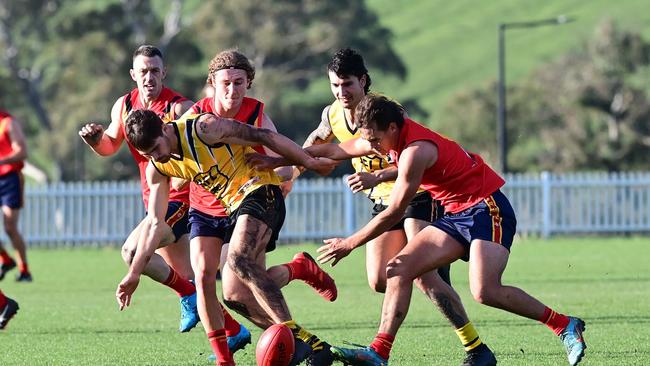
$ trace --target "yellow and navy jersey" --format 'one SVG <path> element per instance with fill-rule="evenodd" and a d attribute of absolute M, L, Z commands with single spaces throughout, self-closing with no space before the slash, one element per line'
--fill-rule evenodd
<path fill-rule="evenodd" d="M 194 182 L 213 194 L 222 202 L 229 213 L 237 209 L 243 198 L 258 188 L 265 185 L 280 185 L 280 178 L 272 171 L 261 171 L 246 163 L 245 154 L 256 152 L 252 147 L 240 145 L 221 143 L 210 145 L 201 140 L 196 131 L 196 123 L 203 114 L 186 114 L 180 119 L 169 123 L 174 127 L 179 149 L 179 157 L 174 156 L 166 163 L 152 162 L 155 168 L 161 173 L 167 176 L 183 178 Z"/>
<path fill-rule="evenodd" d="M 333 134 L 341 143 L 361 136 L 357 127 L 347 121 L 343 107 L 338 100 L 329 106 L 327 113 L 327 117 Z M 352 164 L 356 172 L 372 172 L 388 168 L 392 163 L 387 156 L 375 155 L 370 155 L 352 159 Z M 363 191 L 375 204 L 388 204 L 388 199 L 395 182 L 390 182 L 382 182 L 375 187 Z"/>

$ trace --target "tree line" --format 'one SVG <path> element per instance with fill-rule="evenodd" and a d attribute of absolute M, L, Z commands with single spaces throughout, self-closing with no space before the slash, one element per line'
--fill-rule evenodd
<path fill-rule="evenodd" d="M 112 158 L 97 158 L 75 134 L 82 123 L 93 121 L 107 124 L 112 103 L 134 86 L 127 72 L 131 65 L 131 54 L 138 45 L 150 42 L 163 50 L 168 70 L 166 84 L 196 101 L 207 78 L 207 62 L 220 50 L 237 47 L 254 61 L 257 71 L 251 94 L 265 101 L 267 110 L 282 132 L 300 143 L 317 124 L 322 109 L 332 98 L 326 86 L 326 64 L 338 48 L 351 47 L 361 51 L 371 69 L 401 78 L 408 74 L 404 64 L 391 45 L 392 34 L 362 2 L 335 0 L 326 2 L 281 0 L 270 2 L 224 0 L 205 2 L 197 0 L 78 0 L 25 0 L 18 2 L 0 2 L 0 44 L 5 49 L 0 68 L 0 106 L 23 121 L 32 163 L 43 169 L 55 180 L 106 179 L 130 179 L 138 175 L 126 148 Z M 583 45 L 534 71 L 527 78 L 508 85 L 509 164 L 514 171 L 626 170 L 647 169 L 645 161 L 650 145 L 648 82 L 650 44 L 639 35 L 609 21 L 601 24 Z M 456 139 L 469 149 L 481 153 L 492 163 L 496 163 L 496 140 L 490 132 L 496 124 L 496 83 L 490 82 L 483 86 L 464 89 L 448 101 L 439 121 L 427 121 L 425 110 L 410 100 L 400 100 L 417 119 Z"/>

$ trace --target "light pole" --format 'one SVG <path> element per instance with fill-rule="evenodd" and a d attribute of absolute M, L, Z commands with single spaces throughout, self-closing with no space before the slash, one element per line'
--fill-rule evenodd
<path fill-rule="evenodd" d="M 500 23 L 498 27 L 498 96 L 497 119 L 497 142 L 499 150 L 499 160 L 501 172 L 504 174 L 508 172 L 507 157 L 507 131 L 506 127 L 507 117 L 506 107 L 505 76 L 505 32 L 507 29 L 522 28 L 530 28 L 551 25 L 559 25 L 567 23 L 574 20 L 563 15 L 553 18 L 531 21 Z"/>

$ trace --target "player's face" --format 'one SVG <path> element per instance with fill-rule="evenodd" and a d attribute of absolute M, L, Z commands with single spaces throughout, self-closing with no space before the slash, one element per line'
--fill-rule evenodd
<path fill-rule="evenodd" d="M 164 163 L 169 161 L 171 157 L 171 145 L 168 138 L 164 135 L 156 139 L 152 148 L 146 151 L 138 151 L 147 159 L 153 160 L 157 162 Z"/>
<path fill-rule="evenodd" d="M 239 109 L 246 94 L 248 88 L 249 82 L 246 71 L 241 69 L 222 69 L 212 74 L 212 80 L 214 88 L 214 100 L 215 106 L 219 106 L 227 111 L 235 111 Z"/>
<path fill-rule="evenodd" d="M 163 86 L 163 80 L 167 74 L 162 60 L 159 56 L 149 57 L 142 55 L 138 55 L 133 62 L 133 67 L 130 71 L 132 78 L 136 83 L 140 93 L 144 98 L 146 100 L 155 100 L 161 93 Z"/>
<path fill-rule="evenodd" d="M 395 123 L 391 123 L 386 131 L 381 131 L 377 129 L 376 125 L 371 124 L 366 128 L 360 128 L 360 134 L 361 138 L 369 142 L 374 151 L 382 155 L 387 155 L 389 151 L 395 149 L 396 136 L 398 138 L 399 132 Z"/>
<path fill-rule="evenodd" d="M 354 109 L 356 106 L 365 95 L 365 75 L 361 78 L 354 76 L 349 76 L 341 77 L 332 71 L 328 72 L 331 90 L 334 96 L 342 105 L 345 109 Z"/>

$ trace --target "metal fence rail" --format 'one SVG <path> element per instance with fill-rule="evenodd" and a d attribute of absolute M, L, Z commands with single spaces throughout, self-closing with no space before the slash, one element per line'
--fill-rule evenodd
<path fill-rule="evenodd" d="M 545 237 L 556 234 L 569 234 L 599 233 L 612 234 L 650 232 L 650 172 L 632 172 L 628 173 L 576 173 L 557 175 L 548 173 L 508 175 L 503 190 L 514 206 L 518 220 L 518 233 L 522 235 L 537 235 Z M 20 229 L 31 246 L 119 245 L 144 215 L 139 182 L 70 182 L 26 187 L 25 209 L 21 211 Z M 281 241 L 317 241 L 325 238 L 349 235 L 370 219 L 370 202 L 362 194 L 352 194 L 341 178 L 298 180 L 287 200 L 287 217 L 280 237 Z M 3 231 L 0 239 L 7 240 Z"/>

